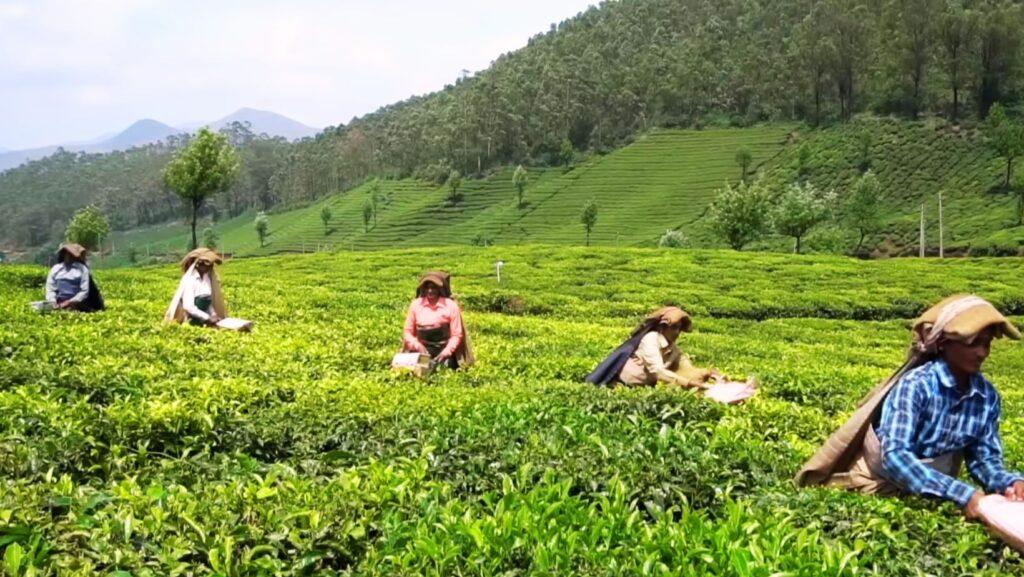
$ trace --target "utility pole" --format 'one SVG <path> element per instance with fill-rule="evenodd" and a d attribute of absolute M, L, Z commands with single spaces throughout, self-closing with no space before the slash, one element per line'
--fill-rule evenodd
<path fill-rule="evenodd" d="M 943 215 L 942 192 L 940 191 L 938 195 L 938 215 L 939 237 L 939 259 L 944 258 L 944 250 L 943 227 Z"/>
<path fill-rule="evenodd" d="M 919 241 L 919 257 L 924 258 L 925 256 L 925 230 L 924 209 L 924 205 L 922 202 L 920 213 Z"/>

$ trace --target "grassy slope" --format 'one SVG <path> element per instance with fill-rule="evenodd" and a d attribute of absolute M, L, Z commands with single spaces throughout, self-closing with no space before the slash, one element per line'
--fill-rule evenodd
<path fill-rule="evenodd" d="M 597 201 L 600 212 L 591 242 L 604 245 L 652 245 L 666 229 L 681 229 L 694 244 L 713 247 L 718 242 L 702 216 L 722 182 L 737 179 L 736 150 L 745 146 L 776 191 L 796 178 L 798 147 L 804 142 L 812 149 L 809 178 L 823 190 L 834 190 L 839 198 L 838 215 L 850 186 L 858 176 L 859 136 L 867 132 L 871 141 L 871 168 L 878 176 L 884 190 L 885 228 L 866 242 L 886 254 L 915 253 L 920 205 L 926 204 L 928 246 L 938 247 L 936 194 L 941 191 L 945 200 L 946 246 L 954 251 L 981 253 L 1014 253 L 1024 240 L 1024 227 L 1015 227 L 1013 199 L 998 190 L 1003 164 L 988 151 L 977 131 L 955 129 L 939 122 L 912 123 L 885 119 L 865 119 L 812 132 L 785 125 L 737 129 L 655 131 L 606 156 L 592 157 L 566 172 L 561 169 L 532 169 L 523 209 L 516 206 L 511 168 L 502 169 L 482 180 L 466 180 L 461 190 L 464 199 L 453 207 L 446 202 L 447 189 L 416 180 L 378 181 L 377 185 L 386 200 L 380 207 L 376 225 L 364 230 L 362 208 L 371 193 L 370 183 L 305 208 L 271 215 L 271 236 L 266 247 L 259 247 L 249 214 L 217 224 L 223 250 L 239 255 L 310 251 L 320 248 L 370 249 L 471 243 L 478 237 L 499 244 L 582 244 L 585 235 L 578 214 L 588 199 Z M 187 231 L 179 225 L 115 235 L 115 242 L 122 248 L 129 242 L 159 252 L 169 247 L 180 252 L 187 241 Z M 784 239 L 768 239 L 755 247 L 785 251 L 791 245 Z M 334 216 L 326 232 L 319 218 L 322 205 L 329 205 Z M 843 246 L 853 246 L 852 232 L 842 231 Z"/>
<path fill-rule="evenodd" d="M 580 244 L 585 236 L 578 217 L 583 204 L 592 197 L 599 205 L 599 220 L 592 239 L 595 244 L 635 244 L 652 242 L 667 229 L 681 227 L 697 219 L 710 201 L 714 190 L 739 172 L 733 157 L 738 147 L 750 148 L 757 166 L 780 151 L 790 126 L 774 126 L 761 128 L 655 132 L 607 156 L 591 158 L 565 173 L 562 169 L 532 169 L 526 193 L 526 207 L 517 208 L 511 168 L 503 169 L 483 180 L 466 180 L 460 190 L 464 199 L 452 207 L 446 201 L 448 190 L 414 180 L 378 181 L 379 192 L 387 199 L 380 207 L 376 225 L 364 230 L 361 209 L 371 193 L 371 183 L 301 209 L 271 215 L 271 234 L 266 247 L 260 249 L 252 224 L 251 213 L 216 224 L 222 249 L 238 255 L 266 254 L 283 251 L 297 252 L 327 245 L 337 248 L 373 249 L 444 244 L 468 244 L 480 234 L 499 244 L 530 242 Z M 185 228 L 177 225 L 115 235 L 116 244 L 123 247 L 130 243 L 156 251 L 185 246 L 188 237 Z M 319 217 L 323 204 L 331 206 L 332 220 L 326 231 Z"/>

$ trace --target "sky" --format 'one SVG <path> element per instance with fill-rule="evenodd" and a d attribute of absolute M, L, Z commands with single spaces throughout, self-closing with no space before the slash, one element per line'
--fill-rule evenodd
<path fill-rule="evenodd" d="M 597 0 L 301 0 L 0 0 L 0 148 L 18 149 L 89 140 L 122 130 L 138 119 L 151 118 L 173 125 L 213 121 L 243 107 L 273 111 L 318 128 L 336 125 L 413 95 L 429 93 L 455 81 L 462 70 L 481 71 L 501 54 L 524 46 L 530 37 L 582 11 Z"/>

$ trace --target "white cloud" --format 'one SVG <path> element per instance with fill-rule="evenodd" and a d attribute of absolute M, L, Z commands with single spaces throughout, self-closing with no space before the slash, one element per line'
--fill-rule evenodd
<path fill-rule="evenodd" d="M 439 89 L 454 80 L 461 69 L 481 70 L 502 53 L 524 45 L 530 36 L 586 8 L 591 0 L 527 0 L 501 4 L 463 0 L 292 1 L 240 0 L 40 0 L 29 3 L 0 1 L 0 144 L 9 148 L 85 138 L 124 127 L 140 117 L 152 117 L 170 123 L 215 119 L 243 106 L 273 110 L 316 126 L 334 125 L 406 97 Z"/>

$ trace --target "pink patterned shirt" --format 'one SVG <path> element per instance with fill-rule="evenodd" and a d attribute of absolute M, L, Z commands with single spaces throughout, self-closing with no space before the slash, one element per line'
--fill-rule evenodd
<path fill-rule="evenodd" d="M 434 305 L 430 304 L 426 297 L 417 297 L 412 302 L 409 308 L 405 322 L 403 338 L 406 350 L 423 352 L 426 350 L 416 337 L 416 328 L 436 328 L 448 324 L 450 332 L 450 339 L 441 355 L 447 357 L 451 356 L 461 343 L 463 338 L 463 328 L 460 307 L 455 300 L 443 297 L 439 297 Z"/>

